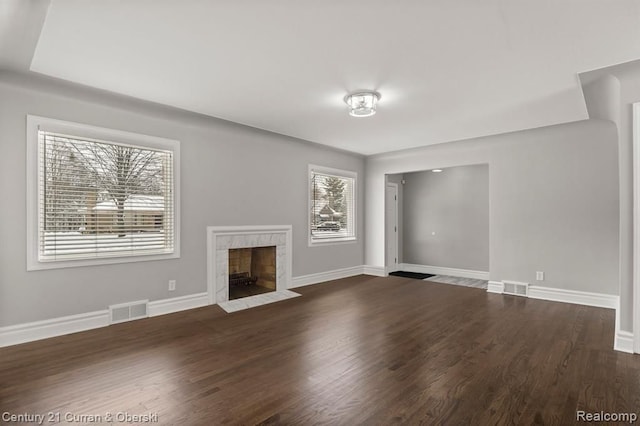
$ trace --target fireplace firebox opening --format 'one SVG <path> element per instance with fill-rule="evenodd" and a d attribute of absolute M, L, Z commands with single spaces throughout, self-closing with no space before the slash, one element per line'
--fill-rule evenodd
<path fill-rule="evenodd" d="M 269 246 L 267 247 L 253 247 L 247 248 L 229 249 L 229 300 L 232 300 L 255 295 L 276 291 L 276 246 Z"/>

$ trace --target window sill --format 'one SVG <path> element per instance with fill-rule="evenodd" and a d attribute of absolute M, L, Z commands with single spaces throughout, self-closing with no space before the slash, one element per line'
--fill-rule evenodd
<path fill-rule="evenodd" d="M 342 238 L 338 238 L 315 239 L 309 239 L 308 244 L 309 247 L 325 246 L 332 245 L 346 244 L 357 243 L 358 241 L 356 237 L 346 237 Z"/>
<path fill-rule="evenodd" d="M 129 256 L 117 257 L 111 257 L 90 259 L 55 261 L 45 261 L 29 260 L 27 266 L 27 271 L 31 271 L 55 269 L 105 265 L 140 262 L 176 259 L 180 258 L 179 252 L 176 252 L 168 254 L 156 254 Z"/>

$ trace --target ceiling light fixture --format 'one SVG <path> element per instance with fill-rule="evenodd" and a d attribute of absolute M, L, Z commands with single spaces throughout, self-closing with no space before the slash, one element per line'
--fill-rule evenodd
<path fill-rule="evenodd" d="M 441 169 L 433 169 L 432 172 L 437 173 L 444 171 Z"/>
<path fill-rule="evenodd" d="M 344 99 L 345 103 L 349 106 L 349 114 L 354 117 L 366 117 L 374 115 L 376 112 L 377 103 L 380 98 L 380 94 L 376 92 L 357 92 L 347 95 Z"/>

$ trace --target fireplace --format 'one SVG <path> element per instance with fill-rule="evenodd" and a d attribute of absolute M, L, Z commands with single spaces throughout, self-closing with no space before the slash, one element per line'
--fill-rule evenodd
<path fill-rule="evenodd" d="M 207 226 L 207 285 L 210 304 L 217 304 L 227 312 L 231 312 L 298 296 L 298 294 L 288 290 L 291 282 L 292 268 L 292 225 L 276 225 L 274 226 Z M 259 281 L 265 292 L 235 299 L 231 297 L 230 288 L 244 279 L 249 281 L 249 286 L 253 285 L 252 280 L 256 277 L 255 284 Z M 263 264 L 257 268 L 264 271 L 247 270 L 246 264 L 253 263 L 253 255 L 257 256 L 256 263 Z M 269 256 L 272 260 L 264 260 L 265 252 L 270 252 Z M 248 261 L 247 249 L 250 250 L 252 260 Z M 230 279 L 230 273 L 239 274 Z"/>
<path fill-rule="evenodd" d="M 233 300 L 237 299 L 276 291 L 276 246 L 269 246 L 265 247 L 257 247 L 229 249 L 229 300 Z"/>

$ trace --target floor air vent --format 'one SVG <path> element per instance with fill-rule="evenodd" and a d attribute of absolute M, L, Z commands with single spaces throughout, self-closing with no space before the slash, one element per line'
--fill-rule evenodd
<path fill-rule="evenodd" d="M 528 283 L 519 282 L 513 281 L 503 281 L 503 294 L 507 294 L 519 296 L 523 296 L 528 297 Z"/>
<path fill-rule="evenodd" d="M 110 318 L 110 323 L 113 324 L 138 319 L 148 317 L 148 300 L 141 300 L 143 301 L 138 301 L 114 305 L 109 306 Z"/>

